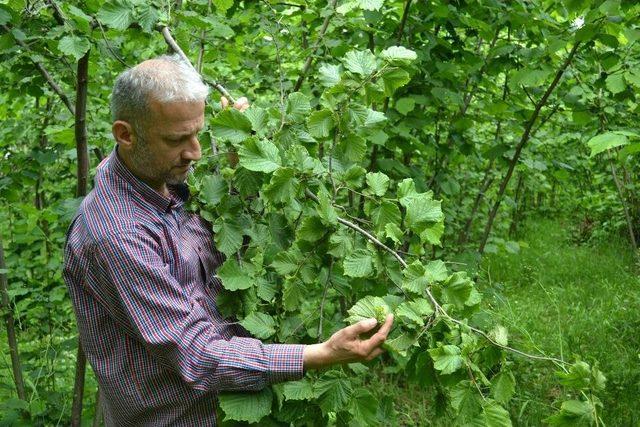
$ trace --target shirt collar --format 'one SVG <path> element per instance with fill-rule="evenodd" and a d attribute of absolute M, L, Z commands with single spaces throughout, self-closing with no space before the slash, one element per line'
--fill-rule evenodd
<path fill-rule="evenodd" d="M 128 183 L 145 201 L 153 206 L 160 211 L 167 213 L 174 209 L 182 207 L 189 197 L 189 190 L 187 184 L 170 185 L 168 186 L 170 193 L 169 197 L 165 196 L 154 189 L 133 174 L 127 167 L 117 153 L 118 148 L 117 144 L 110 156 L 107 167 L 111 169 Z"/>

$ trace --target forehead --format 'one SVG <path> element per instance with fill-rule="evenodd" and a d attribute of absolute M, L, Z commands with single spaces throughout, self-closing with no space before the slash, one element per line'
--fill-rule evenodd
<path fill-rule="evenodd" d="M 202 129 L 204 122 L 204 101 L 179 101 L 167 103 L 162 103 L 152 99 L 149 106 L 152 113 L 152 126 L 161 131 L 171 133 L 191 133 Z"/>

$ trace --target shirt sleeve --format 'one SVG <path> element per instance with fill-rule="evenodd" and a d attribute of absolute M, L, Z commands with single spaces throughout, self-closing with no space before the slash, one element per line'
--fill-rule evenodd
<path fill-rule="evenodd" d="M 130 232 L 107 237 L 98 242 L 94 251 L 95 274 L 113 296 L 100 300 L 113 307 L 105 307 L 139 339 L 152 354 L 171 367 L 193 388 L 204 390 L 259 390 L 272 383 L 300 379 L 303 375 L 303 345 L 293 344 L 265 344 L 254 338 L 235 337 L 227 340 L 216 332 L 218 326 L 197 299 L 193 299 L 169 271 L 169 265 L 164 261 L 159 243 L 151 236 L 141 232 Z"/>

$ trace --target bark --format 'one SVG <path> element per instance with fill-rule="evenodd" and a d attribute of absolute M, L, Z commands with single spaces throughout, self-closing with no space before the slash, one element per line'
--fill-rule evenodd
<path fill-rule="evenodd" d="M 76 197 L 82 197 L 87 195 L 89 160 L 86 126 L 86 106 L 87 100 L 89 51 L 78 61 L 77 74 L 75 120 L 75 133 L 77 156 L 78 161 L 77 170 L 77 182 Z M 72 408 L 71 425 L 75 427 L 81 425 L 84 388 L 86 368 L 86 358 L 80 340 L 78 340 L 78 346 Z"/>
<path fill-rule="evenodd" d="M 14 382 L 19 399 L 26 401 L 26 395 L 25 388 L 16 336 L 15 323 L 11 306 L 7 290 L 8 286 L 7 275 L 4 271 L 6 267 L 4 255 L 3 243 L 0 236 L 0 290 L 2 301 L 2 309 L 4 312 L 8 341 L 10 355 Z"/>
<path fill-rule="evenodd" d="M 528 120 L 521 138 L 515 150 L 514 156 L 512 158 L 507 172 L 501 183 L 496 199 L 490 213 L 479 247 L 479 253 L 483 255 L 485 246 L 492 229 L 494 221 L 506 190 L 520 157 L 523 148 L 529 140 L 532 133 L 532 128 L 540 114 L 540 110 L 547 103 L 548 99 L 576 54 L 581 44 L 580 42 L 576 42 L 564 62 L 558 70 L 553 80 L 541 98 L 537 103 L 530 119 Z"/>
<path fill-rule="evenodd" d="M 95 410 L 93 422 L 93 427 L 98 427 L 102 425 L 103 423 L 103 414 L 101 400 L 101 394 L 99 388 L 96 392 L 95 405 Z"/>

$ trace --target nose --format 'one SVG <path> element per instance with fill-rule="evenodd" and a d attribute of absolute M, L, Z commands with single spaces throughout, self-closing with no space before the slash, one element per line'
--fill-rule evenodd
<path fill-rule="evenodd" d="M 195 162 L 201 159 L 201 147 L 197 136 L 194 135 L 189 141 L 189 146 L 183 151 L 182 156 L 184 160 L 186 160 Z"/>

